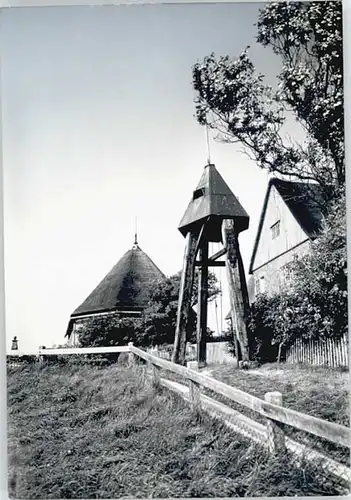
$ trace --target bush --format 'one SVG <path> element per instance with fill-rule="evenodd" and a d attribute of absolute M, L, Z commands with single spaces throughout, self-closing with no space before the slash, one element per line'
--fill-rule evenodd
<path fill-rule="evenodd" d="M 81 347 L 89 347 L 110 346 L 127 345 L 129 342 L 134 340 L 141 328 L 141 323 L 140 319 L 121 318 L 117 313 L 109 316 L 95 317 L 91 318 L 85 321 L 78 335 L 78 339 Z"/>

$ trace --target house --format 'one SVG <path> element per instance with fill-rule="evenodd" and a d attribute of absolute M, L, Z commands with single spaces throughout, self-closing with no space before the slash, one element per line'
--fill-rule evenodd
<path fill-rule="evenodd" d="M 68 337 L 70 343 L 75 344 L 75 338 L 77 333 L 86 320 L 95 317 L 110 315 L 117 313 L 122 317 L 135 317 L 140 316 L 147 303 L 148 297 L 148 287 L 153 283 L 163 279 L 165 276 L 146 253 L 139 247 L 136 236 L 132 249 L 127 251 L 107 275 L 103 279 L 79 307 L 75 309 L 71 315 L 65 337 Z"/>
<path fill-rule="evenodd" d="M 273 294 L 279 291 L 286 282 L 289 275 L 289 263 L 309 252 L 311 247 L 311 242 L 316 236 L 320 230 L 322 221 L 321 200 L 319 185 L 295 182 L 272 178 L 269 182 L 264 201 L 249 268 L 250 277 L 248 282 L 249 299 L 251 303 L 259 293 Z"/>

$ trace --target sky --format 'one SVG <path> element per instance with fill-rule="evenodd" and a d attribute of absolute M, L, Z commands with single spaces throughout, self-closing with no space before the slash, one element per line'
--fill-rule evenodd
<path fill-rule="evenodd" d="M 267 82 L 274 85 L 282 63 L 270 50 L 255 43 L 256 23 L 261 3 L 227 4 L 158 4 L 91 7 L 52 7 L 3 9 L 1 13 L 1 73 L 3 158 L 6 343 L 9 350 L 13 336 L 18 335 L 20 351 L 34 350 L 40 345 L 62 344 L 70 315 L 133 244 L 136 215 L 138 220 L 138 238 L 140 246 L 166 275 L 172 275 L 182 268 L 185 241 L 177 228 L 206 163 L 208 155 L 205 129 L 196 123 L 191 67 L 209 54 L 237 56 L 250 44 L 249 53 L 258 71 L 267 75 Z M 239 238 L 245 269 L 248 268 L 268 179 L 267 173 L 240 151 L 241 147 L 217 142 L 210 136 L 211 160 L 250 216 L 250 227 Z M 216 270 L 223 286 L 223 298 L 217 304 L 224 317 L 230 308 L 224 270 Z M 296 138 L 302 138 L 302 130 L 290 119 L 285 131 Z M 216 330 L 215 307 L 211 304 L 209 325 Z"/>

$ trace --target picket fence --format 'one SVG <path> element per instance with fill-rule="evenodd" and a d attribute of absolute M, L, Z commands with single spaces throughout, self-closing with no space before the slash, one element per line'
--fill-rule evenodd
<path fill-rule="evenodd" d="M 293 345 L 287 349 L 285 358 L 287 363 L 304 363 L 314 365 L 321 365 L 333 367 L 348 367 L 349 365 L 348 338 L 346 334 L 340 339 L 336 340 L 332 339 L 323 339 L 304 341 L 301 339 L 297 339 Z"/>

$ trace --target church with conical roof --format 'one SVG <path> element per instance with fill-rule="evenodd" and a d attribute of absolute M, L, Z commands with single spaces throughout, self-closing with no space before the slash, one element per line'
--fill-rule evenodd
<path fill-rule="evenodd" d="M 132 317 L 139 316 L 147 303 L 148 297 L 147 290 L 152 283 L 162 280 L 165 276 L 162 272 L 145 252 L 139 247 L 137 239 L 137 235 L 135 235 L 135 240 L 131 249 L 127 251 L 117 263 L 82 303 L 74 311 L 71 315 L 65 336 L 72 340 L 77 327 L 89 318 L 119 313 L 123 317 Z"/>

